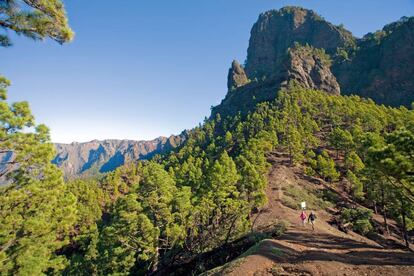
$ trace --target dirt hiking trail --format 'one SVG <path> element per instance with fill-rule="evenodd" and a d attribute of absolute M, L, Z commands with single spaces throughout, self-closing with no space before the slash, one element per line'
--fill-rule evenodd
<path fill-rule="evenodd" d="M 372 240 L 352 232 L 345 233 L 332 226 L 328 222 L 333 215 L 322 209 L 314 209 L 317 216 L 314 232 L 309 224 L 303 226 L 299 217 L 301 211 L 283 205 L 284 191 L 290 184 L 305 189 L 310 185 L 325 189 L 323 181 L 304 178 L 302 173 L 286 165 L 285 161 L 274 157 L 272 161 L 273 165 L 269 174 L 269 183 L 267 189 L 268 202 L 256 218 L 254 227 L 258 230 L 274 223 L 279 220 L 284 220 L 290 222 L 287 230 L 278 240 L 268 239 L 262 241 L 240 257 L 218 269 L 214 269 L 210 275 L 308 275 L 368 275 L 377 276 L 392 275 L 405 276 L 414 275 L 414 254 L 406 249 L 382 245 Z M 396 238 L 389 237 L 390 241 Z"/>

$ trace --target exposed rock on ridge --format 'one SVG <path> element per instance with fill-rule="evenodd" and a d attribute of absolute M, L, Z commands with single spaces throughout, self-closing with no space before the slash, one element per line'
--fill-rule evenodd
<path fill-rule="evenodd" d="M 236 60 L 234 60 L 230 69 L 229 68 L 228 79 L 228 90 L 231 90 L 239 87 L 244 85 L 249 82 L 249 79 L 248 79 L 244 69 Z"/>
<path fill-rule="evenodd" d="M 333 71 L 341 86 L 344 94 L 350 94 L 355 93 L 361 96 L 372 98 L 376 103 L 394 106 L 404 105 L 409 108 L 414 100 L 414 17 L 403 17 L 399 21 L 386 25 L 382 30 L 365 35 L 362 39 L 358 40 L 355 48 L 347 49 L 347 57 L 342 59 L 338 57 L 336 62 L 333 67 Z"/>
<path fill-rule="evenodd" d="M 212 117 L 219 113 L 225 116 L 240 113 L 245 114 L 254 108 L 256 104 L 265 101 L 271 101 L 277 96 L 277 92 L 293 80 L 303 87 L 325 91 L 332 94 L 355 94 L 365 97 L 370 97 L 379 104 L 411 107 L 414 97 L 414 17 L 404 17 L 399 21 L 386 25 L 383 30 L 368 34 L 361 39 L 356 38 L 341 26 L 336 26 L 326 21 L 314 12 L 298 7 L 286 7 L 279 10 L 273 10 L 261 14 L 251 30 L 251 36 L 247 53 L 247 60 L 244 68 L 237 63 L 233 63 L 228 75 L 228 85 L 229 91 L 220 104 L 212 109 Z"/>
<path fill-rule="evenodd" d="M 277 91 L 288 86 L 291 81 L 295 81 L 300 85 L 306 88 L 322 90 L 332 94 L 340 94 L 340 88 L 338 83 L 330 70 L 331 62 L 329 56 L 325 53 L 323 49 L 316 49 L 308 45 L 303 46 L 296 43 L 293 47 L 288 49 L 286 55 L 283 59 L 279 68 L 269 77 L 264 76 L 259 80 L 256 78 L 243 84 L 239 83 L 237 87 L 233 86 L 221 103 L 212 109 L 212 115 L 219 113 L 226 115 L 234 115 L 240 112 L 243 114 L 254 108 L 256 104 L 265 101 L 271 101 L 276 97 Z M 233 71 L 234 70 L 230 70 L 229 79 Z"/>
<path fill-rule="evenodd" d="M 331 94 L 340 94 L 340 87 L 335 77 L 330 70 L 331 62 L 328 56 L 324 52 L 323 50 L 316 49 L 309 46 L 304 46 L 296 45 L 295 47 L 289 50 L 289 56 L 287 64 L 287 81 L 281 84 L 283 86 L 287 85 L 290 81 L 294 80 L 306 88 L 323 90 Z"/>
<path fill-rule="evenodd" d="M 233 115 L 239 112 L 243 114 L 254 108 L 257 103 L 272 100 L 276 97 L 277 91 L 284 87 L 293 79 L 306 88 L 322 90 L 332 94 L 340 94 L 340 88 L 335 77 L 330 71 L 331 63 L 328 53 L 334 53 L 338 47 L 343 47 L 354 42 L 350 33 L 324 20 L 312 11 L 296 7 L 287 7 L 279 10 L 268 11 L 260 15 L 258 20 L 252 28 L 248 51 L 247 60 L 245 69 L 234 61 L 229 71 L 228 82 L 229 92 L 219 106 L 213 108 L 212 115 L 219 113 L 227 115 Z"/>
<path fill-rule="evenodd" d="M 149 141 L 115 140 L 105 140 L 101 141 L 95 140 L 85 143 L 55 144 L 57 152 L 56 156 L 52 162 L 62 169 L 67 177 L 71 177 L 83 175 L 96 175 L 94 174 L 109 172 L 126 163 L 135 161 L 139 159 L 147 159 L 153 156 L 170 150 L 180 145 L 186 139 L 186 134 L 184 133 L 178 136 L 162 137 Z"/>
<path fill-rule="evenodd" d="M 268 77 L 279 71 L 279 69 L 286 56 L 288 49 L 293 46 L 296 42 L 300 44 L 308 44 L 316 48 L 324 48 L 328 54 L 335 54 L 337 47 L 343 47 L 354 40 L 351 33 L 333 25 L 312 11 L 297 7 L 286 7 L 279 10 L 271 10 L 260 15 L 258 21 L 254 25 L 251 31 L 251 35 L 247 52 L 246 72 L 249 78 L 261 78 L 264 74 Z"/>

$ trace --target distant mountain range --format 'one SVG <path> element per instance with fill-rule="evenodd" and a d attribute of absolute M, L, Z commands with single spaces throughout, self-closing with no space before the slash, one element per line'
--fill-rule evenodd
<path fill-rule="evenodd" d="M 279 10 L 272 10 L 261 14 L 252 29 L 246 61 L 244 66 L 233 60 L 228 76 L 228 92 L 221 104 L 213 108 L 212 116 L 219 113 L 223 116 L 240 113 L 245 114 L 254 108 L 257 103 L 273 100 L 280 89 L 287 86 L 292 80 L 304 87 L 326 91 L 331 94 L 354 94 L 371 98 L 378 103 L 395 106 L 403 105 L 409 107 L 414 100 L 414 17 L 403 17 L 398 21 L 387 25 L 381 30 L 366 35 L 362 38 L 357 38 L 342 26 L 336 26 L 312 11 L 298 7 L 286 7 Z M 150 158 L 156 154 L 166 152 L 181 144 L 186 135 L 184 133 L 178 136 L 162 137 L 149 141 L 109 140 L 67 144 L 56 144 L 57 154 L 53 162 L 61 168 L 67 177 L 87 175 L 94 175 L 111 171 L 127 162 Z"/>
<path fill-rule="evenodd" d="M 228 91 L 221 103 L 212 109 L 212 117 L 219 113 L 223 117 L 239 113 L 245 114 L 254 109 L 258 103 L 275 99 L 278 91 L 293 81 L 306 88 L 322 90 L 332 94 L 354 94 L 372 99 L 379 104 L 410 107 L 414 99 L 414 17 L 404 17 L 397 21 L 387 25 L 381 30 L 368 34 L 358 39 L 342 26 L 336 26 L 312 11 L 298 7 L 286 7 L 279 10 L 272 10 L 261 14 L 252 29 L 246 60 L 244 66 L 233 60 L 228 76 Z M 150 158 L 156 154 L 164 153 L 180 145 L 186 139 L 186 132 L 177 136 L 163 137 L 148 141 L 114 140 L 92 141 L 84 143 L 56 144 L 57 154 L 52 162 L 63 169 L 66 177 L 94 175 L 111 171 L 127 162 Z M 11 156 L 2 154 L 0 160 L 3 162 Z"/>
<path fill-rule="evenodd" d="M 101 141 L 95 140 L 89 142 L 81 143 L 62 144 L 60 143 L 55 144 L 57 153 L 52 162 L 62 169 L 67 178 L 79 176 L 89 176 L 109 172 L 126 163 L 149 158 L 157 154 L 161 154 L 165 152 L 169 151 L 178 146 L 185 140 L 186 135 L 184 131 L 183 133 L 177 136 L 161 137 L 148 141 L 120 140 L 105 140 Z"/>

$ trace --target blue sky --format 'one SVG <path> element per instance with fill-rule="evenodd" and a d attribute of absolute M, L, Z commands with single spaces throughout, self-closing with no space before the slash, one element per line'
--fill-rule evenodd
<path fill-rule="evenodd" d="M 162 135 L 167 136 L 195 126 L 210 114 L 210 106 L 219 104 L 226 93 L 227 71 L 232 60 L 237 58 L 241 63 L 245 60 L 250 30 L 260 13 L 270 9 L 276 9 L 290 4 L 313 9 L 333 24 L 342 24 L 357 36 L 379 29 L 384 25 L 405 16 L 414 16 L 414 0 L 334 1 L 219 0 L 196 1 L 192 0 L 139 0 L 105 1 L 91 0 L 65 1 L 71 25 L 77 35 L 72 43 L 62 46 L 50 41 L 34 42 L 26 38 L 13 36 L 14 47 L 0 50 L 0 73 L 9 78 L 13 84 L 9 91 L 10 101 L 28 100 L 38 122 L 45 123 L 51 128 L 52 140 L 56 142 L 88 141 L 94 139 L 151 139 Z"/>

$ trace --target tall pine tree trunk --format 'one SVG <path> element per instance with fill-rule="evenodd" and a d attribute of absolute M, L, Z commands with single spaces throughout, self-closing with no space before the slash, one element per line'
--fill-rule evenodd
<path fill-rule="evenodd" d="M 409 248 L 408 235 L 407 236 L 406 222 L 406 218 L 404 210 L 402 214 L 403 224 L 403 233 L 406 247 Z"/>
<path fill-rule="evenodd" d="M 387 221 L 387 216 L 386 212 L 387 212 L 385 200 L 384 187 L 381 187 L 381 205 L 383 212 L 384 226 L 388 235 L 390 234 L 389 227 Z"/>
<path fill-rule="evenodd" d="M 156 225 L 158 229 L 156 230 L 158 230 L 155 241 L 156 239 L 157 244 L 155 248 L 155 251 L 153 259 L 152 266 L 150 267 L 150 271 L 154 273 L 158 270 L 159 264 L 159 253 L 160 237 L 161 229 L 162 228 L 158 227 L 158 221 L 157 214 L 154 218 L 154 225 Z"/>
<path fill-rule="evenodd" d="M 293 163 L 293 157 L 292 148 L 289 142 L 289 148 L 288 146 L 289 150 L 289 157 L 290 165 L 294 164 Z"/>
<path fill-rule="evenodd" d="M 155 249 L 155 253 L 151 269 L 151 270 L 154 274 L 158 269 L 159 261 L 159 248 L 158 245 Z"/>
<path fill-rule="evenodd" d="M 405 243 L 406 247 L 409 248 L 408 236 L 407 233 L 406 223 L 406 219 L 405 206 L 404 201 L 401 197 L 401 211 L 403 227 L 403 236 Z"/>

